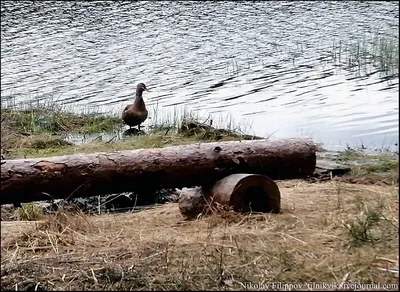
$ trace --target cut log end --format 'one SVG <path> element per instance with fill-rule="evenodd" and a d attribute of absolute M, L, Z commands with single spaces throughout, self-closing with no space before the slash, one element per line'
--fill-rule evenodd
<path fill-rule="evenodd" d="M 191 193 L 186 193 L 182 195 L 179 201 L 179 208 L 183 216 L 190 218 L 194 218 L 202 214 L 206 214 L 210 213 L 212 204 L 218 203 L 223 206 L 232 208 L 235 212 L 264 212 L 279 213 L 281 198 L 279 189 L 275 182 L 268 177 L 263 175 L 245 174 L 232 174 L 216 182 L 210 190 L 197 189 Z"/>
<path fill-rule="evenodd" d="M 230 205 L 235 211 L 250 212 L 280 212 L 280 192 L 275 182 L 268 177 L 263 175 L 249 174 L 233 174 L 222 179 L 216 183 L 211 190 L 211 196 L 215 202 L 224 205 Z"/>

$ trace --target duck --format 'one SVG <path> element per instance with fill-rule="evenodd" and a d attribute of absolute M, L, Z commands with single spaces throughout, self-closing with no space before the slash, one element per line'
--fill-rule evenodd
<path fill-rule="evenodd" d="M 136 88 L 136 93 L 134 103 L 126 106 L 123 111 L 122 115 L 122 119 L 130 128 L 137 126 L 140 132 L 140 125 L 147 119 L 148 115 L 148 111 L 146 107 L 145 103 L 143 99 L 143 91 L 149 91 L 144 83 L 139 83 Z"/>

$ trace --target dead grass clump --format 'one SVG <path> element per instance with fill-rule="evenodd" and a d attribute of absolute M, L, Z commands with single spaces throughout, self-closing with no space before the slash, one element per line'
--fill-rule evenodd
<path fill-rule="evenodd" d="M 74 223 L 70 217 L 49 217 L 62 223 L 32 229 L 33 234 L 42 234 L 43 241 L 34 243 L 36 249 L 23 247 L 20 236 L 15 244 L 2 248 L 2 289 L 14 289 L 26 283 L 33 287 L 33 283 L 50 290 L 116 290 L 173 290 L 231 290 L 250 289 L 255 284 L 277 290 L 294 287 L 275 285 L 294 285 L 297 290 L 315 290 L 315 284 L 320 284 L 323 290 L 331 290 L 331 286 L 323 288 L 322 283 L 336 283 L 344 289 L 350 285 L 385 283 L 388 290 L 395 290 L 398 283 L 398 188 L 394 186 L 374 186 L 352 185 L 336 181 L 319 184 L 311 184 L 301 181 L 277 181 L 282 197 L 282 212 L 278 214 L 238 214 L 231 211 L 217 212 L 192 221 L 184 220 L 176 203 L 170 203 L 135 213 L 113 214 L 97 216 L 84 216 L 84 220 Z M 361 241 L 349 231 L 348 224 L 364 220 L 370 209 L 379 214 L 379 219 L 365 225 L 373 237 L 381 240 Z M 40 265 L 33 274 L 31 270 Z"/>
<path fill-rule="evenodd" d="M 42 149 L 60 147 L 68 146 L 72 146 L 73 144 L 69 142 L 64 140 L 61 138 L 48 135 L 31 135 L 33 136 L 26 137 L 22 139 L 19 141 L 19 145 L 15 145 L 18 147 L 25 148 Z"/>
<path fill-rule="evenodd" d="M 28 203 L 23 203 L 20 207 L 15 209 L 14 212 L 14 216 L 13 216 L 16 220 L 23 221 L 34 221 L 42 219 L 44 217 L 43 208 L 37 205 L 38 204 Z"/>
<path fill-rule="evenodd" d="M 66 203 L 62 204 L 60 203 L 58 206 L 56 211 L 50 213 L 47 218 L 40 227 L 41 230 L 50 230 L 56 232 L 62 233 L 68 230 L 72 232 L 85 232 L 91 228 L 91 224 L 87 217 L 83 212 L 79 210 L 74 207 L 70 206 Z"/>
<path fill-rule="evenodd" d="M 23 254 L 28 251 L 38 252 L 36 251 L 46 250 L 57 255 L 65 248 L 74 244 L 78 244 L 81 237 L 85 237 L 83 234 L 87 232 L 91 227 L 91 223 L 82 212 L 60 204 L 57 211 L 45 215 L 41 212 L 40 220 L 33 222 L 34 228 L 22 232 L 19 236 L 15 237 L 7 243 L 7 246 L 12 247 L 16 247 L 16 254 L 20 253 Z M 25 203 L 23 207 L 18 209 L 24 209 Z"/>
<path fill-rule="evenodd" d="M 227 139 L 231 140 L 235 138 L 237 139 L 252 140 L 259 139 L 263 139 L 263 138 L 255 136 L 243 134 L 238 131 L 239 130 L 221 129 L 215 128 L 210 125 L 208 125 L 192 118 L 183 118 L 180 128 L 178 132 L 184 136 L 188 136 L 189 137 L 193 136 L 199 139 L 207 139 L 215 141 L 223 140 Z"/>

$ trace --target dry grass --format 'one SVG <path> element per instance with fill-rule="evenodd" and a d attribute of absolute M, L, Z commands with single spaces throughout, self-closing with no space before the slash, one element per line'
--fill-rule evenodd
<path fill-rule="evenodd" d="M 215 214 L 192 221 L 184 221 L 176 204 L 168 204 L 136 213 L 91 216 L 63 211 L 51 216 L 40 225 L 13 231 L 13 236 L 2 237 L 1 282 L 2 289 L 35 290 L 173 290 L 231 290 L 252 289 L 249 283 L 256 285 L 270 285 L 269 290 L 281 290 L 295 287 L 295 290 L 320 290 L 305 283 L 334 283 L 338 285 L 373 284 L 392 284 L 388 290 L 397 290 L 398 278 L 398 186 L 376 186 L 354 185 L 333 181 L 328 183 L 312 184 L 297 180 L 278 182 L 282 197 L 282 214 L 235 214 L 230 212 Z M 367 222 L 366 216 L 375 213 L 372 225 Z M 365 290 L 366 286 L 352 286 L 354 290 Z M 332 286 L 325 286 L 321 290 L 331 290 Z M 2 236 L 6 228 L 2 221 Z"/>

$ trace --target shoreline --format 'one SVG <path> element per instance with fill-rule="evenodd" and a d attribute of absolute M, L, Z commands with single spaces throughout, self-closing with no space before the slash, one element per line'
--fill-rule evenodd
<path fill-rule="evenodd" d="M 91 205 L 90 212 L 59 201 L 47 209 L 34 203 L 23 203 L 19 208 L 1 209 L 2 289 L 43 290 L 190 290 L 211 289 L 236 290 L 245 288 L 245 283 L 290 283 L 297 286 L 316 281 L 334 283 L 339 279 L 347 283 L 385 283 L 398 286 L 398 153 L 383 153 L 372 155 L 350 149 L 339 152 L 317 152 L 317 170 L 313 176 L 306 179 L 276 180 L 282 199 L 282 210 L 280 214 L 258 213 L 218 212 L 189 221 L 183 218 L 177 203 L 179 196 L 174 189 L 159 202 L 117 210 L 97 208 L 113 198 L 109 195 L 102 198 L 94 196 L 83 202 Z M 63 133 L 72 132 L 87 135 L 102 127 L 109 129 L 121 125 L 119 121 L 94 116 L 66 117 L 60 114 L 30 111 L 26 113 L 16 111 L 4 114 L 2 108 L 2 150 L 7 158 L 40 157 L 81 152 L 113 151 L 217 141 L 233 141 L 251 137 L 231 129 L 216 129 L 195 119 L 190 119 L 193 123 L 164 124 L 156 125 L 148 135 L 128 136 L 121 140 L 99 139 L 80 146 L 73 145 L 59 137 Z M 121 207 L 134 201 L 125 194 L 117 194 L 114 202 L 120 201 Z"/>
<path fill-rule="evenodd" d="M 33 108 L 26 110 L 2 109 L 2 155 L 9 159 L 33 158 L 84 153 L 118 151 L 148 148 L 155 148 L 181 145 L 185 144 L 259 139 L 266 138 L 244 134 L 233 126 L 229 129 L 217 129 L 186 113 L 172 124 L 164 123 L 149 125 L 145 131 L 130 130 L 123 132 L 124 125 L 121 120 L 116 117 L 95 114 L 77 115 L 58 109 L 51 111 L 41 108 Z M 314 176 L 309 178 L 309 182 L 318 182 L 335 179 L 356 184 L 398 184 L 398 152 L 385 151 L 369 153 L 365 149 L 355 150 L 349 147 L 340 151 L 330 151 L 322 148 L 317 153 L 317 167 Z M 175 190 L 162 189 L 157 191 L 152 202 L 137 202 L 137 194 L 133 193 L 121 194 L 112 194 L 83 198 L 74 198 L 68 202 L 79 207 L 86 213 L 106 213 L 116 209 L 125 210 L 131 210 L 140 206 L 149 206 L 164 203 L 177 201 L 177 196 Z M 30 204 L 41 206 L 43 210 L 36 210 L 41 213 L 56 209 L 59 200 L 45 203 L 35 202 L 22 204 L 28 209 L 33 208 Z M 91 134 L 92 140 L 85 143 L 73 143 L 63 137 L 67 137 L 71 135 L 86 137 Z M 37 217 L 22 208 L 22 218 Z M 19 209 L 7 208 L 13 210 L 8 218 L 12 218 L 13 213 Z M 106 202 L 113 201 L 116 203 L 106 206 Z M 96 209 L 99 202 L 101 202 L 101 210 Z M 107 129 L 107 132 L 98 132 L 100 129 Z M 5 216 L 2 220 L 7 220 Z"/>
<path fill-rule="evenodd" d="M 72 153 L 68 146 L 73 146 L 74 151 L 90 152 L 88 148 L 92 147 L 94 151 L 103 149 L 107 152 L 107 146 L 99 147 L 101 143 L 95 142 L 107 142 L 111 144 L 128 141 L 137 138 L 142 141 L 141 145 L 132 145 L 132 143 L 119 144 L 119 150 L 155 147 L 178 145 L 178 141 L 167 142 L 162 136 L 176 138 L 184 144 L 191 142 L 232 141 L 242 139 L 261 138 L 265 139 L 274 136 L 258 137 L 250 134 L 246 125 L 240 125 L 227 117 L 226 122 L 218 129 L 212 126 L 212 120 L 208 117 L 201 117 L 186 111 L 175 113 L 170 117 L 160 120 L 155 112 L 142 126 L 144 130 L 139 133 L 154 137 L 144 141 L 143 137 L 135 137 L 135 133 L 129 133 L 128 127 L 123 124 L 121 117 L 114 113 L 110 114 L 93 112 L 77 114 L 66 110 L 62 107 L 51 104 L 44 106 L 32 106 L 20 109 L 6 107 L 1 109 L 2 117 L 2 148 L 2 154 L 9 159 L 17 158 L 47 156 L 60 153 Z M 382 154 L 395 155 L 399 152 L 397 142 L 393 145 L 367 147 L 363 145 L 341 145 L 337 144 L 327 145 L 319 141 L 313 141 L 334 155 L 344 151 L 356 151 L 364 154 L 377 155 Z M 192 121 L 207 127 L 203 133 L 189 130 L 182 135 L 182 124 L 188 121 Z M 8 148 L 13 148 L 10 155 L 4 155 Z M 146 145 L 151 139 L 152 145 Z M 10 136 L 14 137 L 9 141 Z"/>

